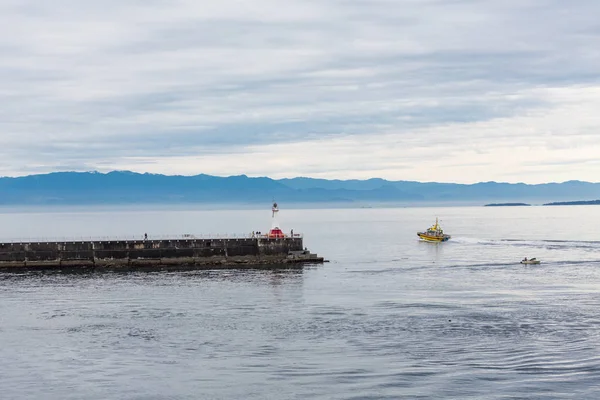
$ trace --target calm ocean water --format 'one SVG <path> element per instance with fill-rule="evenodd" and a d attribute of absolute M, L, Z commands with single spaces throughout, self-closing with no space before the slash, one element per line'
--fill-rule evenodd
<path fill-rule="evenodd" d="M 306 210 L 281 210 L 282 229 L 305 233 L 305 245 L 329 259 L 332 263 L 295 270 L 64 275 L 47 273 L 0 274 L 0 399 L 414 399 L 600 399 L 600 206 L 560 207 L 489 208 L 479 207 Z M 134 235 L 241 233 L 269 229 L 270 210 L 128 210 L 67 210 L 27 212 L 0 211 L 0 238 Z M 452 240 L 442 244 L 419 243 L 415 232 L 433 223 L 437 215 Z M 543 260 L 540 266 L 523 266 L 517 262 L 525 256 Z"/>

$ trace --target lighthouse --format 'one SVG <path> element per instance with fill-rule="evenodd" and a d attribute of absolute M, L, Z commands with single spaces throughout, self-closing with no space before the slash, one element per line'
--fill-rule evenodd
<path fill-rule="evenodd" d="M 272 238 L 275 239 L 280 238 L 284 238 L 285 236 L 280 227 L 277 216 L 278 216 L 279 211 L 278 206 L 276 202 L 274 202 L 272 208 L 272 216 L 271 229 L 268 234 L 268 238 Z"/>

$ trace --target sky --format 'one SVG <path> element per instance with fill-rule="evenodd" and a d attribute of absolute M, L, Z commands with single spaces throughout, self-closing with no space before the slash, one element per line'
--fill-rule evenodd
<path fill-rule="evenodd" d="M 17 176 L 58 171 L 109 171 L 114 170 L 189 175 L 197 174 L 266 176 L 277 178 L 304 176 L 333 179 L 363 179 L 379 177 L 388 179 L 468 183 L 492 181 L 537 183 L 572 180 L 600 181 L 600 4 L 597 0 L 251 0 L 52 0 L 0 0 L 0 176 Z"/>

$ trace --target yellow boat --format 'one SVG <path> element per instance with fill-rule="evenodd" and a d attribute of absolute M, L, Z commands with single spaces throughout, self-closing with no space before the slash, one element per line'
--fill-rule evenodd
<path fill-rule="evenodd" d="M 436 223 L 424 232 L 418 232 L 417 235 L 423 240 L 433 242 L 443 242 L 448 240 L 452 237 L 444 233 L 439 224 L 436 217 Z"/>

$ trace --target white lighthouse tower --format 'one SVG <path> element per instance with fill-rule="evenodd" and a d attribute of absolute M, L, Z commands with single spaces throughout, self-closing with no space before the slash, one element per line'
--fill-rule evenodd
<path fill-rule="evenodd" d="M 269 232 L 268 237 L 271 238 L 284 238 L 285 236 L 280 227 L 278 220 L 278 216 L 279 210 L 278 206 L 276 202 L 274 202 L 272 208 L 272 214 L 271 229 Z"/>

